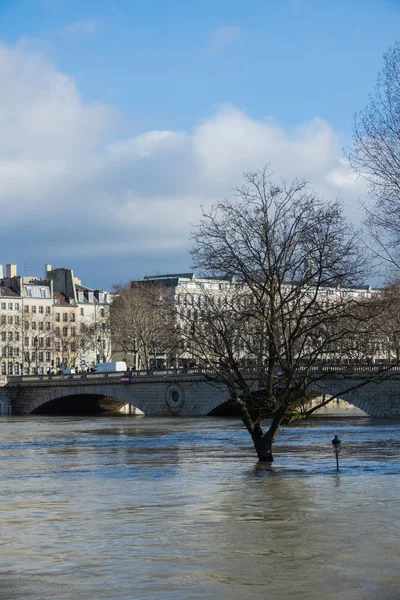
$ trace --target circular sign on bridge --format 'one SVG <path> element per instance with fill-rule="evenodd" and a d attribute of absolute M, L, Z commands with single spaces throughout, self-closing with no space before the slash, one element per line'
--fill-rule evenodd
<path fill-rule="evenodd" d="M 179 413 L 183 406 L 185 401 L 183 389 L 177 384 L 173 384 L 167 387 L 166 394 L 166 403 L 169 408 L 173 413 Z"/>

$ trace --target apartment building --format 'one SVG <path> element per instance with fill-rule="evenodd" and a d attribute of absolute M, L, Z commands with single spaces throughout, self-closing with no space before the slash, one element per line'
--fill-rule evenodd
<path fill-rule="evenodd" d="M 109 312 L 112 295 L 104 290 L 94 290 L 84 286 L 79 278 L 75 276 L 72 269 L 60 268 L 52 269 L 50 265 L 45 265 L 46 277 L 52 284 L 54 296 L 54 312 L 55 356 L 56 366 L 74 366 L 82 369 L 92 367 L 97 363 L 111 360 L 111 341 L 109 321 Z"/>
<path fill-rule="evenodd" d="M 207 305 L 213 304 L 213 314 L 217 305 L 221 309 L 230 307 L 239 314 L 240 307 L 244 307 L 249 298 L 248 290 L 242 282 L 238 282 L 234 277 L 197 277 L 194 272 L 157 275 L 143 277 L 142 283 L 151 283 L 160 286 L 165 299 L 174 307 L 178 325 L 182 327 L 192 326 L 202 314 L 202 328 L 208 328 L 204 316 L 207 311 Z M 370 286 L 360 287 L 343 287 L 339 285 L 335 287 L 308 288 L 307 294 L 313 295 L 317 292 L 320 306 L 327 306 L 344 300 L 359 299 L 369 299 L 380 290 L 373 290 Z M 369 339 L 366 345 L 370 346 L 370 359 L 379 358 L 386 358 L 388 354 L 383 340 Z M 245 362 L 248 358 L 248 352 L 252 345 L 251 340 L 252 330 L 249 322 L 247 328 L 249 343 L 243 340 L 243 332 L 238 340 L 236 351 L 241 360 Z M 191 357 L 191 344 L 190 337 L 186 344 L 186 351 L 180 355 L 180 362 L 187 363 L 199 356 L 198 348 L 194 349 Z M 344 359 L 339 350 L 337 356 L 331 355 L 331 359 Z M 289 295 L 291 288 L 290 283 L 286 287 Z M 351 357 L 346 357 L 356 359 L 356 353 Z M 234 315 L 232 320 L 234 324 Z"/>
<path fill-rule="evenodd" d="M 51 269 L 51 265 L 46 264 L 43 278 L 17 275 L 17 264 L 7 264 L 5 278 L 0 264 L 0 374 L 5 375 L 31 374 L 35 373 L 42 374 L 64 368 L 74 367 L 84 369 L 94 366 L 97 362 L 108 360 L 111 354 L 111 347 L 109 325 L 109 305 L 111 296 L 107 292 L 85 288 L 70 269 Z"/>

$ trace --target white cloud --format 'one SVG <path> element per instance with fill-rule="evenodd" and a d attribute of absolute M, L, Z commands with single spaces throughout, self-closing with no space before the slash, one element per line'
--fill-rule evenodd
<path fill-rule="evenodd" d="M 232 195 L 232 187 L 240 183 L 242 173 L 271 163 L 275 178 L 306 178 L 315 190 L 331 198 L 342 197 L 351 215 L 357 215 L 357 197 L 363 190 L 361 182 L 354 179 L 340 155 L 340 141 L 328 123 L 318 117 L 288 132 L 272 119 L 256 120 L 233 106 L 223 107 L 210 118 L 204 120 L 191 132 L 169 131 L 148 131 L 129 138 L 111 141 L 121 120 L 116 111 L 105 105 L 84 103 L 73 80 L 59 71 L 42 56 L 17 47 L 0 46 L 0 76 L 3 92 L 0 98 L 0 231 L 3 248 L 15 249 L 7 258 L 0 256 L 0 261 L 25 261 L 27 256 L 39 256 L 41 262 L 61 260 L 68 267 L 71 257 L 78 272 L 77 261 L 87 258 L 102 260 L 109 256 L 153 256 L 153 271 L 161 270 L 170 256 L 186 252 L 191 225 L 198 219 L 201 204 L 207 206 L 219 199 Z M 123 275 L 108 275 L 115 280 L 123 279 Z"/>
<path fill-rule="evenodd" d="M 99 23 L 94 19 L 83 19 L 81 20 L 77 20 L 65 26 L 64 29 L 65 33 L 69 34 L 86 35 L 93 35 L 97 31 L 99 27 Z"/>
<path fill-rule="evenodd" d="M 217 28 L 210 34 L 207 45 L 207 51 L 213 54 L 222 52 L 228 46 L 235 41 L 239 39 L 242 35 L 242 30 L 239 26 L 225 25 Z"/>

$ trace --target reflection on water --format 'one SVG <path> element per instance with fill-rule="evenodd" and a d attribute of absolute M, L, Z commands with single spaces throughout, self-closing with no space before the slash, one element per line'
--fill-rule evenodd
<path fill-rule="evenodd" d="M 399 600 L 398 562 L 400 555 L 398 498 L 400 423 L 369 420 L 311 421 L 286 429 L 280 435 L 276 449 L 276 461 L 272 467 L 257 464 L 246 432 L 238 421 L 218 419 L 183 420 L 124 417 L 35 417 L 1 419 L 0 450 L 1 463 L 0 506 L 2 530 L 0 541 L 1 599 L 70 600 L 119 599 L 173 600 L 216 599 Z M 337 474 L 330 441 L 336 432 L 342 440 L 341 471 Z"/>

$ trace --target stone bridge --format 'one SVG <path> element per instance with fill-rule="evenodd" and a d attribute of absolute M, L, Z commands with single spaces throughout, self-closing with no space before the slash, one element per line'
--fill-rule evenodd
<path fill-rule="evenodd" d="M 200 369 L 181 370 L 133 371 L 127 375 L 119 373 L 91 373 L 68 375 L 11 376 L 0 389 L 0 408 L 3 414 L 27 414 L 43 412 L 98 412 L 102 410 L 121 410 L 125 412 L 158 416 L 170 416 L 174 413 L 184 417 L 206 415 L 229 400 L 229 394 L 223 384 L 210 384 L 205 377 L 206 371 Z"/>
<path fill-rule="evenodd" d="M 170 416 L 174 414 L 184 417 L 206 416 L 230 400 L 228 392 L 223 383 L 213 383 L 206 379 L 208 371 L 200 369 L 181 370 L 170 369 L 157 371 L 138 371 L 127 374 L 115 373 L 90 373 L 71 375 L 60 375 L 16 376 L 0 381 L 0 414 L 27 414 L 44 412 L 49 413 L 98 412 L 104 410 L 121 410 L 125 412 L 155 416 Z M 334 396 L 345 400 L 373 417 L 400 418 L 400 368 L 393 368 L 385 373 L 378 367 L 339 367 L 329 367 L 327 374 L 321 369 L 314 371 L 317 379 L 309 386 L 311 390 L 321 395 Z M 254 378 L 254 385 L 258 386 L 255 374 L 248 372 L 249 379 Z"/>

